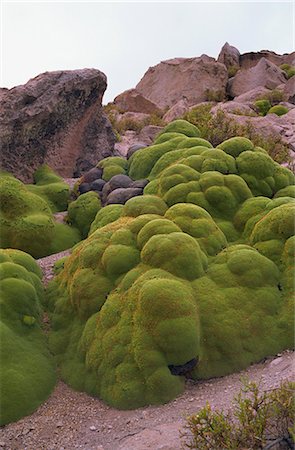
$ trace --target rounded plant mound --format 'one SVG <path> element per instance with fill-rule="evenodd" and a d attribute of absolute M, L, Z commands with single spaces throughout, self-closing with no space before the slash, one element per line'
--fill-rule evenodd
<path fill-rule="evenodd" d="M 4 425 L 31 413 L 47 398 L 54 386 L 56 378 L 54 366 L 52 357 L 47 349 L 45 338 L 41 329 L 41 318 L 43 295 L 41 280 L 42 274 L 40 269 L 31 256 L 18 250 L 0 250 L 0 283 L 1 299 L 0 322 L 1 343 L 0 350 L 0 376 L 1 394 L 0 425 Z"/>
<path fill-rule="evenodd" d="M 289 170 L 278 165 L 260 148 L 247 139 L 238 137 L 227 140 L 215 149 L 195 135 L 186 135 L 186 123 L 175 121 L 166 128 L 153 145 L 135 152 L 124 167 L 125 175 L 135 180 L 148 179 L 143 196 L 134 197 L 122 205 L 110 205 L 99 210 L 91 226 L 88 238 L 75 247 L 70 257 L 63 261 L 49 287 L 47 300 L 53 324 L 49 345 L 60 367 L 62 378 L 73 387 L 99 397 L 114 407 L 126 409 L 167 402 L 183 391 L 185 375 L 198 379 L 220 376 L 236 371 L 293 345 L 292 280 L 294 261 L 294 201 L 290 196 L 293 192 L 294 176 Z"/>
<path fill-rule="evenodd" d="M 31 192 L 22 182 L 11 176 L 3 176 L 0 181 L 0 244 L 1 248 L 13 248 L 22 250 L 30 254 L 37 259 L 70 248 L 82 239 L 78 230 L 71 228 L 67 225 L 55 222 L 52 215 L 52 212 L 47 202 L 41 197 Z"/>

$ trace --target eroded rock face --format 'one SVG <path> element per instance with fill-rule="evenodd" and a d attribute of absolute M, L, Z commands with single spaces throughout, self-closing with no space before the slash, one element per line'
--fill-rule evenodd
<path fill-rule="evenodd" d="M 200 57 L 194 58 L 176 58 L 164 61 L 154 67 L 150 67 L 138 84 L 136 88 L 143 96 L 157 105 L 161 109 L 169 108 L 174 105 L 179 101 L 183 99 L 187 100 L 189 106 L 207 100 L 208 95 L 208 91 L 225 95 L 225 91 L 228 78 L 226 67 L 205 54 Z"/>
<path fill-rule="evenodd" d="M 17 176 L 24 181 L 31 181 L 33 171 L 43 163 L 50 165 L 59 174 L 66 177 L 77 176 L 94 166 L 101 159 L 113 154 L 113 149 L 116 139 L 109 121 L 102 111 L 102 98 L 107 85 L 106 75 L 95 69 L 83 69 L 81 70 L 47 72 L 37 76 L 24 85 L 18 86 L 9 90 L 1 89 L 0 104 L 0 119 L 2 124 L 0 133 L 1 145 L 1 167 Z"/>
<path fill-rule="evenodd" d="M 279 85 L 286 82 L 286 78 L 282 70 L 274 64 L 265 58 L 261 58 L 259 62 L 253 67 L 245 70 L 240 70 L 235 77 L 230 79 L 228 85 L 228 89 L 229 95 L 233 98 L 249 91 L 257 87 L 264 87 L 268 89 L 274 89 Z"/>

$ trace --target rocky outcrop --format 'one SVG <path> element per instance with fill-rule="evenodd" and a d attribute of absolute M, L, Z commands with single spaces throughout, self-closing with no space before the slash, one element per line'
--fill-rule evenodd
<path fill-rule="evenodd" d="M 150 67 L 136 87 L 137 91 L 141 93 L 146 98 L 157 105 L 161 109 L 170 108 L 182 99 L 186 99 L 189 105 L 192 105 L 203 101 L 208 100 L 208 95 L 217 95 L 221 97 L 225 95 L 225 91 L 228 78 L 227 70 L 225 66 L 214 59 L 203 54 L 200 58 L 177 58 L 164 61 L 154 67 Z"/>
<path fill-rule="evenodd" d="M 254 67 L 244 70 L 239 70 L 236 76 L 230 79 L 228 85 L 228 92 L 232 99 L 233 98 L 249 91 L 257 87 L 264 87 L 268 89 L 274 89 L 279 85 L 286 82 L 286 78 L 283 71 L 278 67 L 274 64 L 265 58 L 262 58 Z"/>
<path fill-rule="evenodd" d="M 17 176 L 24 181 L 30 181 L 36 168 L 45 163 L 49 165 L 59 174 L 66 177 L 77 176 L 96 164 L 101 159 L 112 155 L 114 144 L 116 139 L 109 121 L 102 111 L 102 98 L 107 85 L 106 76 L 98 70 L 92 69 L 81 70 L 48 72 L 41 74 L 30 80 L 27 84 L 15 87 L 9 90 L 1 89 L 0 102 L 0 119 L 2 124 L 0 133 L 1 145 L 1 167 Z"/>
<path fill-rule="evenodd" d="M 119 108 L 120 112 L 134 112 L 150 114 L 156 113 L 160 113 L 160 111 L 156 104 L 152 102 L 143 96 L 135 89 L 130 89 L 117 96 L 114 100 L 114 104 Z"/>
<path fill-rule="evenodd" d="M 293 104 L 295 104 L 295 76 L 293 76 L 293 77 L 289 79 L 284 87 L 284 94 L 285 100 Z"/>
<path fill-rule="evenodd" d="M 255 66 L 262 58 L 266 59 L 272 63 L 278 66 L 285 64 L 295 65 L 295 52 L 288 54 L 279 55 L 274 52 L 266 50 L 264 50 L 257 52 L 250 52 L 240 55 L 240 65 L 242 69 L 248 69 Z"/>
<path fill-rule="evenodd" d="M 163 117 L 163 122 L 168 123 L 180 117 L 182 117 L 189 108 L 188 100 L 184 99 L 179 100 L 174 106 L 171 107 Z"/>
<path fill-rule="evenodd" d="M 235 68 L 233 67 L 239 68 L 240 66 L 240 53 L 238 49 L 226 42 L 222 48 L 220 53 L 217 59 L 217 61 L 224 64 L 228 69 L 231 68 Z"/>

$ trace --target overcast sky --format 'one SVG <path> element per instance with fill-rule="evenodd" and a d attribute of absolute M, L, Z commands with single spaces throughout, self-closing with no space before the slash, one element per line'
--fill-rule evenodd
<path fill-rule="evenodd" d="M 169 58 L 199 56 L 204 53 L 216 58 L 225 40 L 237 47 L 241 52 L 256 51 L 267 49 L 282 53 L 294 51 L 294 2 L 239 2 L 235 1 L 203 2 L 66 2 L 21 2 L 3 1 L 1 10 L 2 34 L 1 32 L 2 61 L 1 87 L 12 87 L 26 82 L 31 78 L 45 71 L 94 67 L 104 72 L 108 79 L 108 86 L 104 99 L 104 104 L 112 100 L 117 94 L 135 86 L 149 67 Z"/>

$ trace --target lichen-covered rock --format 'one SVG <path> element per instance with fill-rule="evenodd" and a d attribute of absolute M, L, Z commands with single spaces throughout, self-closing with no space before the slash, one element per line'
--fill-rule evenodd
<path fill-rule="evenodd" d="M 1 97 L 0 105 L 1 129 L 1 167 L 11 172 L 25 182 L 31 181 L 33 172 L 42 164 L 47 164 L 61 175 L 66 177 L 79 176 L 96 164 L 98 160 L 112 155 L 116 139 L 110 123 L 102 109 L 102 98 L 107 85 L 106 76 L 97 69 L 80 69 L 82 70 L 45 72 L 30 80 L 25 84 L 5 91 Z"/>
<path fill-rule="evenodd" d="M 1 295 L 0 328 L 1 339 L 0 354 L 0 376 L 1 392 L 0 425 L 5 425 L 33 412 L 49 395 L 55 384 L 56 377 L 53 359 L 46 345 L 46 341 L 41 329 L 41 320 L 43 296 L 42 280 L 42 272 L 31 256 L 18 250 L 7 249 L 0 251 L 0 287 Z"/>
<path fill-rule="evenodd" d="M 55 222 L 50 208 L 47 202 L 37 195 L 29 191 L 22 182 L 11 176 L 3 176 L 0 181 L 0 246 L 3 248 L 13 248 L 22 250 L 30 254 L 36 258 L 40 258 L 70 248 L 77 243 L 81 239 L 80 234 L 77 230 L 71 228 L 67 225 Z"/>

